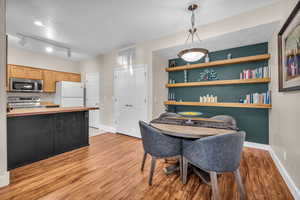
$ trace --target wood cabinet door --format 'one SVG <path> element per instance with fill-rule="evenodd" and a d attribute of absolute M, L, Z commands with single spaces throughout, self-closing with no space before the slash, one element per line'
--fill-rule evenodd
<path fill-rule="evenodd" d="M 67 73 L 63 72 L 56 72 L 56 81 L 69 81 L 69 78 Z"/>
<path fill-rule="evenodd" d="M 38 69 L 27 67 L 15 65 L 9 65 L 9 77 L 17 78 L 32 79 L 38 80 L 42 80 L 43 76 L 42 70 L 40 69 Z"/>
<path fill-rule="evenodd" d="M 11 65 L 9 66 L 10 70 L 10 77 L 17 78 L 26 78 L 26 71 L 25 67 L 23 67 L 15 65 Z"/>
<path fill-rule="evenodd" d="M 71 74 L 70 72 L 69 77 L 70 81 L 75 82 L 81 82 L 81 75 L 79 74 Z"/>
<path fill-rule="evenodd" d="M 43 81 L 44 79 L 43 87 L 43 91 L 46 92 L 47 92 L 51 93 L 56 91 L 56 73 L 55 71 L 47 70 L 43 70 Z"/>
<path fill-rule="evenodd" d="M 26 74 L 26 78 L 31 79 L 38 80 L 42 80 L 43 78 L 43 70 L 41 69 L 29 68 L 25 68 Z"/>
<path fill-rule="evenodd" d="M 66 81 L 77 82 L 81 82 L 81 75 L 79 74 L 64 72 L 56 72 L 56 80 L 59 81 Z"/>

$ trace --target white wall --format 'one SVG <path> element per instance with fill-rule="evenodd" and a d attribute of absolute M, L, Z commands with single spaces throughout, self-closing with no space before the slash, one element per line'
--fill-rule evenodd
<path fill-rule="evenodd" d="M 163 57 L 159 54 L 154 52 L 153 54 L 153 58 L 152 62 L 153 64 L 153 68 L 152 72 L 154 76 L 155 81 L 153 81 L 152 86 L 153 103 L 152 112 L 152 117 L 155 118 L 159 117 L 161 113 L 165 112 L 166 108 L 162 102 L 168 100 L 168 90 L 165 86 L 165 85 L 168 81 L 168 73 L 165 72 L 165 69 L 168 65 L 168 59 L 164 57 Z"/>
<path fill-rule="evenodd" d="M 99 73 L 100 77 L 99 77 L 101 81 L 104 78 L 100 72 L 103 67 L 103 57 L 100 55 L 93 58 L 87 59 L 79 62 L 79 67 L 83 83 L 85 80 L 85 73 L 91 72 L 95 72 Z M 99 118 L 100 120 L 103 114 L 104 114 L 103 109 L 104 104 L 103 104 L 101 99 L 100 98 L 104 94 L 101 94 L 101 85 L 99 88 L 99 96 L 100 103 L 99 108 L 100 106 L 99 115 L 100 115 Z M 100 124 L 101 119 L 99 122 L 99 126 Z"/>
<path fill-rule="evenodd" d="M 68 59 L 64 59 L 59 57 L 53 56 L 50 54 L 35 52 L 19 48 L 14 47 L 9 45 L 8 48 L 8 64 L 12 64 L 21 65 L 40 68 L 54 70 L 66 72 L 69 72 L 80 73 L 79 63 Z"/>
<path fill-rule="evenodd" d="M 40 53 L 27 50 L 21 48 L 17 48 L 9 45 L 8 48 L 8 64 L 12 64 L 21 65 L 39 68 L 46 69 L 55 70 L 65 72 L 81 73 L 80 72 L 79 62 L 73 61 L 68 59 L 64 59 L 59 57 L 44 53 Z M 54 100 L 54 93 L 8 93 L 9 96 L 38 96 L 40 97 L 42 101 L 49 101 L 53 102 Z"/>
<path fill-rule="evenodd" d="M 269 66 L 271 67 L 272 77 L 272 81 L 270 85 L 272 92 L 272 108 L 269 112 L 269 124 L 270 130 L 269 134 L 270 140 L 270 144 L 277 156 L 280 160 L 299 189 L 300 187 L 300 175 L 299 171 L 300 167 L 300 133 L 299 129 L 300 109 L 300 91 L 290 92 L 283 93 L 283 92 L 278 93 L 278 61 L 277 40 L 277 36 L 278 30 L 269 42 L 269 50 L 272 56 L 269 62 Z M 274 15 L 282 15 L 281 25 L 283 24 L 292 10 L 295 6 L 298 1 L 296 0 L 285 0 L 285 4 L 282 5 L 281 13 L 274 12 Z M 286 159 L 284 158 L 286 153 Z"/>
<path fill-rule="evenodd" d="M 186 39 L 186 30 L 178 33 L 155 40 L 145 42 L 136 45 L 137 49 L 137 60 L 136 64 L 146 64 L 148 67 L 150 84 L 148 89 L 149 93 L 149 120 L 158 115 L 158 112 L 163 110 L 163 101 L 158 103 L 158 99 L 161 100 L 165 99 L 167 95 L 167 90 L 165 90 L 164 84 L 167 83 L 166 78 L 166 71 L 157 69 L 154 62 L 156 62 L 153 58 L 153 52 L 159 50 L 176 46 L 182 45 Z M 217 22 L 202 26 L 198 28 L 200 37 L 203 40 L 229 33 L 277 21 L 281 19 L 280 12 L 281 4 L 277 3 L 270 6 L 258 9 L 236 16 L 225 19 Z M 101 123 L 107 126 L 112 126 L 113 122 L 112 115 L 111 116 L 113 106 L 112 101 L 113 81 L 112 76 L 114 67 L 118 67 L 117 60 L 117 50 L 112 51 L 103 55 L 103 65 L 101 69 L 101 74 L 103 78 L 100 82 L 102 95 L 101 96 L 102 100 L 99 100 L 103 103 L 102 110 L 106 114 L 105 118 L 101 119 Z M 166 66 L 159 66 L 162 69 Z"/>
<path fill-rule="evenodd" d="M 6 102 L 5 81 L 5 77 L 6 71 L 5 73 L 6 65 L 6 29 L 5 31 L 6 25 L 6 21 L 5 17 L 6 13 L 5 4 L 5 0 L 0 0 L 0 187 L 7 185 L 9 182 L 9 175 L 7 171 L 7 159 L 6 126 Z"/>

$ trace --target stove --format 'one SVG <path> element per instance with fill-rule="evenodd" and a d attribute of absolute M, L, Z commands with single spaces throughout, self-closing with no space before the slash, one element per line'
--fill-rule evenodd
<path fill-rule="evenodd" d="M 27 97 L 11 96 L 12 97 L 8 97 L 7 104 L 10 109 L 27 108 L 41 108 L 46 106 L 41 105 L 40 102 L 40 97 L 35 96 Z"/>

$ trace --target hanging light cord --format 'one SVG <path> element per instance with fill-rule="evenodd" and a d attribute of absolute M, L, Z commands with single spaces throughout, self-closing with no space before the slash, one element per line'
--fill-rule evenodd
<path fill-rule="evenodd" d="M 185 43 L 188 43 L 190 36 L 191 36 L 192 45 L 194 42 L 194 37 L 196 36 L 200 43 L 200 41 L 201 41 L 197 31 L 197 28 L 195 28 L 195 15 L 194 11 L 195 9 L 190 10 L 192 11 L 191 20 L 191 29 L 189 29 L 189 33 L 187 39 Z"/>

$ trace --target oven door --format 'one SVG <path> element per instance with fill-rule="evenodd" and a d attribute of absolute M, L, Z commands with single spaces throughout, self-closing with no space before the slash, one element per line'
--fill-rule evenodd
<path fill-rule="evenodd" d="M 10 81 L 10 91 L 19 92 L 41 92 L 42 90 L 41 81 L 39 80 L 21 79 L 15 78 L 11 78 Z"/>

